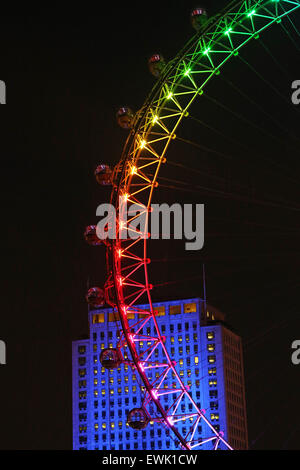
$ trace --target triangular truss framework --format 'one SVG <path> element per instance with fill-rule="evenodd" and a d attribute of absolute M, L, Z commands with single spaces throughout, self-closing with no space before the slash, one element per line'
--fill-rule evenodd
<path fill-rule="evenodd" d="M 142 405 L 152 419 L 161 423 L 173 432 L 179 446 L 185 449 L 197 449 L 211 441 L 214 449 L 218 448 L 222 442 L 224 448 L 233 449 L 230 445 L 205 416 L 205 411 L 199 408 L 189 393 L 189 388 L 180 377 L 165 345 L 165 338 L 160 333 L 151 299 L 151 284 L 149 283 L 147 266 L 150 261 L 147 256 L 147 225 L 153 191 L 157 185 L 160 166 L 166 161 L 166 152 L 171 141 L 176 138 L 176 131 L 181 122 L 188 114 L 188 110 L 195 100 L 203 94 L 206 85 L 213 77 L 218 75 L 224 64 L 252 39 L 256 38 L 268 28 L 296 10 L 300 7 L 300 0 L 247 0 L 231 4 L 229 10 L 208 23 L 204 30 L 198 33 L 176 57 L 166 65 L 161 77 L 143 106 L 136 115 L 132 131 L 127 139 L 119 165 L 119 174 L 117 188 L 113 188 L 111 200 L 116 209 L 117 219 L 117 234 L 122 230 L 128 230 L 128 238 L 121 238 L 119 234 L 107 251 L 109 277 L 106 287 L 113 306 L 117 308 L 116 320 L 121 322 L 123 332 L 118 347 L 130 349 L 131 365 L 139 373 L 145 392 Z M 134 218 L 123 222 L 122 214 L 124 202 L 138 204 L 145 215 L 146 223 L 143 233 L 130 225 Z M 200 439 L 195 437 L 197 428 L 204 423 L 206 424 L 208 435 Z M 141 330 L 150 322 L 155 333 L 152 337 L 141 334 Z M 177 424 L 182 421 L 189 422 L 185 435 L 180 433 Z M 167 410 L 163 406 L 161 396 L 170 395 L 172 399 Z M 187 413 L 178 412 L 184 399 L 191 405 Z M 150 369 L 156 369 L 155 379 L 150 380 L 146 373 Z M 150 308 L 146 310 L 137 307 L 144 299 Z M 154 403 L 159 417 L 153 417 L 152 408 Z M 156 350 L 160 350 L 160 361 L 155 360 Z"/>

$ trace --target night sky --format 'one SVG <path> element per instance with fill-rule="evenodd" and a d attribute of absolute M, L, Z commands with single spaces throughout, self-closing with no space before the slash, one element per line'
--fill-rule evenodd
<path fill-rule="evenodd" d="M 105 280 L 104 251 L 86 245 L 83 236 L 85 226 L 97 222 L 96 209 L 101 202 L 108 202 L 109 190 L 98 187 L 93 174 L 96 164 L 103 162 L 114 165 L 120 157 L 127 135 L 116 123 L 115 114 L 120 106 L 127 105 L 137 111 L 156 82 L 147 69 L 147 59 L 152 53 L 161 52 L 167 61 L 179 51 L 194 33 L 188 15 L 195 2 L 149 2 L 144 6 L 113 2 L 96 10 L 91 7 L 72 12 L 48 9 L 36 11 L 36 16 L 3 15 L 0 19 L 1 78 L 7 85 L 7 105 L 1 107 L 2 257 L 0 337 L 7 344 L 7 364 L 0 367 L 0 449 L 72 449 L 71 382 L 71 341 L 88 335 L 86 285 L 102 285 Z M 185 252 L 181 242 L 154 242 L 150 247 L 152 262 L 150 270 L 154 301 L 202 295 L 201 269 L 205 263 L 207 301 L 226 313 L 227 321 L 243 338 L 249 437 L 250 449 L 299 449 L 300 419 L 299 388 L 300 367 L 291 363 L 291 342 L 300 338 L 299 303 L 299 128 L 300 108 L 291 103 L 291 82 L 299 78 L 300 37 L 289 21 L 282 23 L 290 32 L 289 38 L 278 24 L 230 62 L 219 77 L 210 84 L 202 101 L 197 103 L 177 135 L 183 139 L 201 144 L 203 148 L 177 141 L 170 146 L 170 160 L 177 164 L 164 167 L 156 202 L 205 203 L 205 247 L 199 252 Z M 206 2 L 212 14 L 225 5 L 225 0 Z M 300 15 L 299 11 L 292 18 L 300 31 Z"/>

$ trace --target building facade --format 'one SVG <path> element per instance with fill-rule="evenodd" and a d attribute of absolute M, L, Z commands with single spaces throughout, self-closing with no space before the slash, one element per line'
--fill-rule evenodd
<path fill-rule="evenodd" d="M 241 338 L 232 331 L 224 322 L 224 315 L 213 307 L 207 306 L 201 298 L 190 299 L 153 303 L 160 332 L 166 337 L 166 346 L 172 360 L 176 361 L 176 368 L 183 381 L 190 387 L 190 393 L 200 409 L 206 410 L 205 415 L 217 430 L 222 430 L 226 439 L 234 449 L 247 449 L 248 441 L 244 381 L 242 345 Z M 155 422 L 150 422 L 144 430 L 133 430 L 127 423 L 127 415 L 130 410 L 140 406 L 143 392 L 138 377 L 127 363 L 114 370 L 108 370 L 102 367 L 99 358 L 102 349 L 116 347 L 120 334 L 112 308 L 89 310 L 89 324 L 90 338 L 72 342 L 73 444 L 73 450 L 172 450 L 177 448 L 169 430 Z M 171 397 L 167 394 L 163 397 L 166 410 Z M 182 402 L 180 406 L 183 413 L 190 404 Z M 149 328 L 143 333 L 150 335 L 154 333 Z M 182 422 L 177 425 L 184 428 L 189 423 Z M 199 426 L 197 438 L 201 438 L 202 430 Z M 201 448 L 212 449 L 211 442 Z M 149 374 L 155 374 L 154 370 L 149 370 Z M 141 305 L 145 310 L 148 305 Z"/>

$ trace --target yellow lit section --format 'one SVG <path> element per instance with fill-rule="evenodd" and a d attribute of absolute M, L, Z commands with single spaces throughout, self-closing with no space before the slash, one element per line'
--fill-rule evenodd
<path fill-rule="evenodd" d="M 135 317 L 135 313 L 132 311 L 127 312 L 127 315 L 126 315 L 128 319 L 134 319 Z"/>
<path fill-rule="evenodd" d="M 184 304 L 184 313 L 190 313 L 197 312 L 197 307 L 196 303 L 187 303 L 189 304 Z"/>
<path fill-rule="evenodd" d="M 181 305 L 173 305 L 169 307 L 169 311 L 170 315 L 182 314 L 181 313 Z"/>
<path fill-rule="evenodd" d="M 105 319 L 104 317 L 104 313 L 100 313 L 102 314 L 94 314 L 92 318 L 92 320 L 93 324 L 100 323 L 104 323 Z"/>
<path fill-rule="evenodd" d="M 164 316 L 165 314 L 165 306 L 159 306 L 161 307 L 156 307 L 155 310 L 156 316 Z"/>

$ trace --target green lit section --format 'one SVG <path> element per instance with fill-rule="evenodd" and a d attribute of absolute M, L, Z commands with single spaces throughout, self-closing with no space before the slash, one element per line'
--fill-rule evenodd
<path fill-rule="evenodd" d="M 253 10 L 246 15 L 249 17 L 251 17 L 255 15 L 256 11 L 257 10 Z"/>
<path fill-rule="evenodd" d="M 190 74 L 191 70 L 192 69 L 188 69 L 184 72 L 184 76 L 188 76 Z"/>
<path fill-rule="evenodd" d="M 209 53 L 211 49 L 209 48 L 210 47 L 206 48 L 203 52 L 204 55 L 208 55 L 208 53 Z"/>
<path fill-rule="evenodd" d="M 232 28 L 229 28 L 223 33 L 228 36 L 232 31 Z"/>
<path fill-rule="evenodd" d="M 171 92 L 169 92 L 167 96 L 167 99 L 171 99 L 173 97 L 173 93 Z"/>

